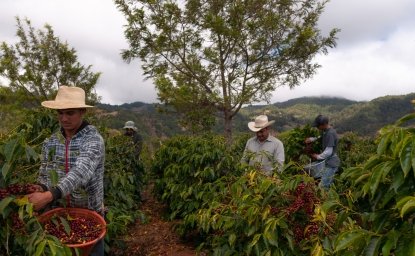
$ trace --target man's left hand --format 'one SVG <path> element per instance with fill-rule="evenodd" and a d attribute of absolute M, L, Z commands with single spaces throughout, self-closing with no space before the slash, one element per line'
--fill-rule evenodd
<path fill-rule="evenodd" d="M 48 204 L 53 201 L 53 196 L 51 192 L 49 191 L 45 191 L 47 192 L 35 192 L 28 195 L 29 202 L 33 204 L 34 205 L 34 209 L 37 211 L 44 208 Z"/>

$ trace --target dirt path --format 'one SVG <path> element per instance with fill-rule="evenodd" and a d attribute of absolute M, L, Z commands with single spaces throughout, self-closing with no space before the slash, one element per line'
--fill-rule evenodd
<path fill-rule="evenodd" d="M 196 250 L 190 244 L 186 244 L 173 230 L 174 223 L 163 219 L 162 215 L 165 210 L 164 205 L 158 202 L 151 193 L 152 186 L 147 186 L 142 192 L 143 202 L 140 209 L 148 217 L 148 223 L 142 223 L 138 220 L 129 230 L 131 233 L 124 238 L 127 248 L 123 251 L 116 249 L 111 255 L 117 255 L 128 256 L 132 255 L 143 256 L 184 256 L 205 255 L 203 254 L 197 254 Z"/>

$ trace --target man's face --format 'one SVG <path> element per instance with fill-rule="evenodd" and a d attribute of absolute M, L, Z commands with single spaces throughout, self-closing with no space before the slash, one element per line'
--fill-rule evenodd
<path fill-rule="evenodd" d="M 256 132 L 256 135 L 259 141 L 262 142 L 266 140 L 268 138 L 269 134 L 269 127 L 267 127 L 260 130 L 261 131 Z"/>
<path fill-rule="evenodd" d="M 63 110 L 58 110 L 58 119 L 61 126 L 65 131 L 73 131 L 78 129 L 82 123 L 82 119 L 85 112 L 85 110 L 81 109 L 61 109 Z"/>
<path fill-rule="evenodd" d="M 134 130 L 130 128 L 126 128 L 125 131 L 125 135 L 132 136 L 134 132 Z"/>

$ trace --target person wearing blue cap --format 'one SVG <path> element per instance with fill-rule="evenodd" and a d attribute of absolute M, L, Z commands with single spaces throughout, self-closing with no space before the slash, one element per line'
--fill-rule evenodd
<path fill-rule="evenodd" d="M 312 137 L 306 138 L 305 143 L 311 143 L 317 140 L 317 139 L 321 139 L 322 148 L 322 152 L 318 154 L 316 153 L 311 154 L 312 158 L 318 161 L 325 161 L 325 167 L 320 171 L 313 176 L 316 178 L 321 178 L 320 185 L 326 189 L 330 187 L 334 180 L 334 176 L 338 169 L 340 165 L 340 160 L 337 154 L 338 140 L 338 136 L 336 131 L 329 123 L 329 118 L 322 115 L 318 115 L 315 119 L 312 126 L 317 128 L 321 132 L 321 136 L 317 137 Z"/>
<path fill-rule="evenodd" d="M 127 121 L 124 126 L 123 128 L 125 131 L 124 135 L 132 138 L 132 141 L 135 147 L 135 149 L 137 157 L 139 157 L 142 147 L 143 142 L 142 138 L 140 134 L 137 133 L 138 129 L 133 121 Z"/>

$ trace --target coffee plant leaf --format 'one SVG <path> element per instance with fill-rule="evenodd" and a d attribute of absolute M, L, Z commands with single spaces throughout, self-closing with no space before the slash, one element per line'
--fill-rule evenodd
<path fill-rule="evenodd" d="M 60 220 L 62 225 L 63 225 L 65 232 L 69 235 L 70 235 L 71 229 L 69 224 L 67 220 L 68 219 L 62 218 L 64 217 L 59 217 Z"/>
<path fill-rule="evenodd" d="M 260 238 L 261 238 L 262 234 L 255 234 L 253 238 L 249 244 L 248 247 L 251 248 L 255 246 Z"/>
<path fill-rule="evenodd" d="M 16 152 L 17 151 L 20 144 L 18 139 L 12 139 L 5 144 L 3 149 L 3 153 L 7 162 L 10 162 L 15 159 L 12 158 L 17 155 Z"/>
<path fill-rule="evenodd" d="M 339 252 L 348 248 L 349 247 L 355 247 L 356 243 L 360 243 L 364 241 L 368 234 L 367 231 L 361 230 L 353 230 L 340 234 L 340 236 L 336 238 L 335 244 L 335 252 Z"/>
<path fill-rule="evenodd" d="M 400 171 L 399 172 L 395 172 L 394 175 L 391 186 L 392 189 L 394 189 L 395 193 L 398 193 L 399 190 L 404 183 L 405 181 L 404 173 Z"/>
<path fill-rule="evenodd" d="M 8 174 L 11 169 L 11 163 L 9 162 L 5 162 L 3 166 L 2 167 L 1 172 L 4 179 L 6 179 L 6 178 Z"/>
<path fill-rule="evenodd" d="M 320 242 L 317 242 L 313 248 L 311 254 L 311 256 L 323 256 L 324 254 L 323 248 Z"/>
<path fill-rule="evenodd" d="M 7 216 L 4 214 L 6 214 L 5 210 L 8 205 L 12 202 L 13 202 L 14 198 L 12 197 L 7 197 L 3 199 L 0 202 L 0 212 L 3 216 L 4 220 Z"/>
<path fill-rule="evenodd" d="M 411 158 L 412 159 L 411 162 L 413 172 L 414 178 L 415 176 L 415 138 L 414 136 L 412 143 Z"/>
<path fill-rule="evenodd" d="M 366 247 L 365 252 L 365 256 L 376 256 L 380 254 L 378 253 L 382 240 L 382 238 L 380 237 L 372 237 L 369 243 Z"/>
<path fill-rule="evenodd" d="M 41 241 L 36 247 L 36 250 L 34 256 L 39 256 L 44 254 L 44 249 L 47 241 L 45 240 Z"/>
<path fill-rule="evenodd" d="M 398 209 L 400 209 L 400 217 L 403 218 L 403 216 L 410 212 L 412 212 L 415 208 L 415 197 L 413 196 L 406 196 L 397 202 L 396 207 Z"/>
<path fill-rule="evenodd" d="M 370 190 L 372 198 L 375 196 L 376 192 L 382 177 L 383 177 L 385 169 L 385 165 L 389 163 L 387 162 L 383 162 L 372 168 L 372 173 L 369 182 L 367 183 L 370 187 Z M 366 193 L 368 192 L 367 190 Z"/>
<path fill-rule="evenodd" d="M 39 156 L 38 152 L 37 154 L 36 152 L 31 146 L 27 145 L 26 144 L 25 149 L 26 157 L 27 161 L 33 160 L 37 160 Z"/>
<path fill-rule="evenodd" d="M 29 203 L 28 197 L 26 196 L 22 196 L 24 197 L 16 198 L 14 201 L 15 204 L 20 207 L 21 206 L 25 205 Z"/>
<path fill-rule="evenodd" d="M 393 241 L 389 239 L 388 239 L 384 245 L 382 247 L 381 252 L 382 250 L 382 255 L 385 256 L 389 256 L 392 248 L 394 245 L 393 246 Z"/>
<path fill-rule="evenodd" d="M 228 238 L 228 240 L 229 246 L 233 247 L 235 243 L 235 241 L 237 237 L 234 233 L 231 233 Z"/>
<path fill-rule="evenodd" d="M 414 234 L 412 232 L 412 239 L 408 241 L 407 239 L 400 239 L 397 244 L 396 250 L 394 255 L 399 256 L 404 256 L 415 255 L 415 239 L 413 239 Z"/>
<path fill-rule="evenodd" d="M 50 177 L 52 186 L 56 186 L 58 183 L 58 174 L 56 170 L 51 170 L 50 173 Z"/>
<path fill-rule="evenodd" d="M 415 113 L 412 113 L 408 114 L 402 117 L 397 121 L 396 122 L 395 124 L 399 126 L 410 120 L 415 119 Z"/>
<path fill-rule="evenodd" d="M 50 240 L 46 241 L 48 242 L 48 246 L 50 250 L 52 255 L 57 255 L 56 246 L 54 242 Z"/>
<path fill-rule="evenodd" d="M 409 136 L 403 141 L 402 145 L 401 150 L 399 154 L 400 164 L 401 162 L 401 167 L 404 173 L 404 177 L 406 177 L 408 174 L 412 166 L 412 162 L 414 157 L 415 159 L 415 155 L 412 155 L 412 148 L 415 147 L 415 144 L 414 146 L 411 139 Z"/>

